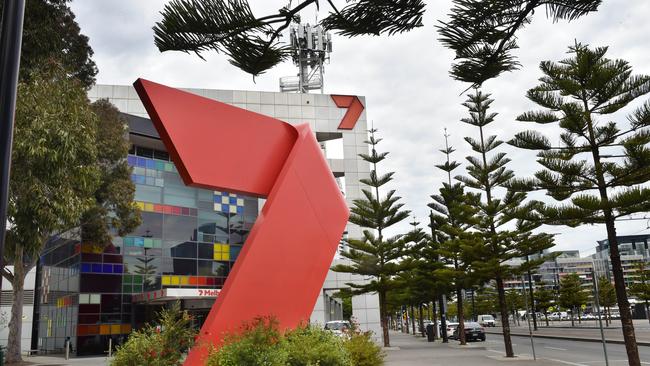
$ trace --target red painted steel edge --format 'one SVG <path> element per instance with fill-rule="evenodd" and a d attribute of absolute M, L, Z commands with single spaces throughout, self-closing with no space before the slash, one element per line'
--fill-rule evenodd
<path fill-rule="evenodd" d="M 291 328 L 308 321 L 334 255 L 349 215 L 349 211 L 312 131 L 306 124 L 295 127 L 278 120 L 138 78 L 134 85 L 162 139 L 186 184 L 199 187 L 228 190 L 268 197 L 221 292 L 201 329 L 197 343 L 188 356 L 185 365 L 202 365 L 210 345 L 218 345 L 224 332 L 236 332 L 244 322 L 260 316 L 274 316 L 279 322 L 281 329 Z"/>
<path fill-rule="evenodd" d="M 348 108 L 337 129 L 352 130 L 355 126 L 365 107 L 363 105 L 357 96 L 341 95 L 331 95 L 332 100 L 334 101 L 338 108 Z"/>

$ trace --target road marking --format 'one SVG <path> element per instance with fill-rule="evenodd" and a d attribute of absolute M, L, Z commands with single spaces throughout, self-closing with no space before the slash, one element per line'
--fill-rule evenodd
<path fill-rule="evenodd" d="M 551 347 L 545 346 L 544 348 L 553 350 L 566 351 L 568 350 L 563 348 Z"/>
<path fill-rule="evenodd" d="M 500 354 L 504 354 L 504 352 L 496 350 L 488 349 L 487 350 L 487 351 Z"/>
<path fill-rule="evenodd" d="M 557 362 L 574 366 L 588 366 L 588 365 L 580 363 L 578 363 L 567 361 L 556 359 L 549 358 L 543 358 L 547 360 Z"/>

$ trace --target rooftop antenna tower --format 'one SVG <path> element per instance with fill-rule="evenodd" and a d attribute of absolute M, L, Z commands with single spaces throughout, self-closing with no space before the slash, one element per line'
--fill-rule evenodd
<path fill-rule="evenodd" d="M 301 24 L 295 23 L 290 26 L 289 32 L 291 53 L 294 64 L 298 67 L 298 72 L 297 76 L 280 77 L 280 92 L 290 92 L 307 93 L 311 90 L 320 90 L 322 94 L 324 90 L 324 83 L 323 79 L 324 69 L 324 63 L 329 60 L 329 55 L 332 49 L 331 35 L 324 30 L 322 26 L 312 26 L 308 24 Z"/>

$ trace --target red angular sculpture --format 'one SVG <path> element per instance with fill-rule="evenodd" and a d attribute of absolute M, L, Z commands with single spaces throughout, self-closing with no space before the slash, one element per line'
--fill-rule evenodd
<path fill-rule="evenodd" d="M 186 184 L 191 186 L 230 191 L 268 198 L 263 207 L 223 288 L 200 331 L 197 344 L 190 352 L 184 365 L 202 365 L 208 351 L 206 344 L 218 345 L 224 332 L 237 332 L 242 323 L 260 316 L 274 316 L 282 329 L 292 328 L 309 319 L 347 222 L 349 211 L 312 131 L 307 124 L 293 126 L 282 121 L 138 78 L 134 85 L 146 109 Z"/>
<path fill-rule="evenodd" d="M 363 105 L 360 100 L 357 96 L 343 95 L 331 95 L 332 99 L 338 108 L 346 108 L 347 110 L 340 123 L 338 129 L 348 130 L 352 130 L 355 126 L 365 107 Z"/>

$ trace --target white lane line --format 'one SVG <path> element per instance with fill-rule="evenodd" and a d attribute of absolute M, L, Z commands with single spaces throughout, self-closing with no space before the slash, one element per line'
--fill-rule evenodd
<path fill-rule="evenodd" d="M 567 349 L 554 347 L 545 346 L 544 348 L 553 350 L 566 351 L 567 351 Z"/>
<path fill-rule="evenodd" d="M 500 354 L 505 354 L 501 351 L 489 349 L 487 349 L 487 351 Z"/>
<path fill-rule="evenodd" d="M 561 363 L 574 366 L 588 366 L 588 365 L 580 363 L 578 363 L 562 360 L 550 358 L 543 358 L 547 360 Z"/>

